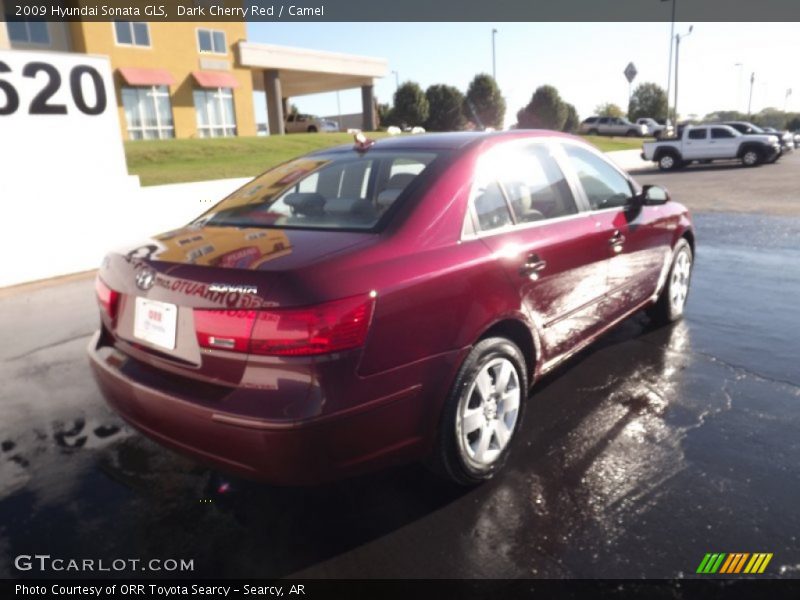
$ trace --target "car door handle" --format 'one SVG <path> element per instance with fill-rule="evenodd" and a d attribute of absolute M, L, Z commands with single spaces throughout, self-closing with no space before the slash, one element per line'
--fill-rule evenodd
<path fill-rule="evenodd" d="M 528 276 L 539 273 L 545 269 L 547 265 L 546 261 L 541 259 L 537 254 L 534 254 L 529 256 L 524 264 L 520 267 L 519 272 L 521 276 Z"/>
<path fill-rule="evenodd" d="M 622 246 L 626 240 L 626 237 L 617 229 L 612 236 L 608 241 L 609 245 L 613 247 L 616 252 L 618 252 L 621 250 Z"/>

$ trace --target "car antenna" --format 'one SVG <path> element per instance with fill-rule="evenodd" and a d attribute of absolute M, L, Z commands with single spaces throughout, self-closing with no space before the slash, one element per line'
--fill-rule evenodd
<path fill-rule="evenodd" d="M 363 132 L 359 132 L 354 135 L 354 149 L 358 152 L 365 152 L 375 144 L 375 140 L 366 137 Z"/>

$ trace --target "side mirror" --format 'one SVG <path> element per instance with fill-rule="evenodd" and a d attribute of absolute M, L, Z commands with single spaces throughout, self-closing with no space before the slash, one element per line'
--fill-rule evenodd
<path fill-rule="evenodd" d="M 670 197 L 668 191 L 660 186 L 648 184 L 643 186 L 641 193 L 631 198 L 629 205 L 633 208 L 638 208 L 647 205 L 660 205 L 664 204 L 670 200 Z"/>

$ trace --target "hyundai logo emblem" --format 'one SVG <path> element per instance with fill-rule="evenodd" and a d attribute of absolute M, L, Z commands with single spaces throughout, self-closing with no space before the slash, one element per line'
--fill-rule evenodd
<path fill-rule="evenodd" d="M 136 286 L 141 290 L 146 291 L 153 287 L 155 280 L 155 272 L 150 269 L 143 269 L 136 274 L 135 279 Z"/>

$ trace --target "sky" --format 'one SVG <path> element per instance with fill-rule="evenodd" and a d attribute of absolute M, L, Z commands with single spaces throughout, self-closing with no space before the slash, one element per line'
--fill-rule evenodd
<path fill-rule="evenodd" d="M 374 85 L 379 102 L 390 102 L 396 88 L 394 71 L 398 72 L 400 82 L 415 81 L 424 89 L 436 83 L 452 84 L 464 92 L 476 73 L 492 71 L 492 28 L 496 28 L 496 64 L 498 84 L 507 102 L 506 127 L 514 122 L 517 110 L 527 104 L 538 85 L 555 85 L 564 100 L 575 105 L 582 119 L 592 115 L 599 104 L 611 101 L 626 110 L 630 86 L 622 73 L 629 62 L 635 63 L 638 74 L 633 83 L 653 82 L 667 88 L 671 23 L 261 23 L 248 23 L 248 41 L 386 58 L 390 72 Z M 680 42 L 678 111 L 683 116 L 704 115 L 715 110 L 747 110 L 751 73 L 755 72 L 752 100 L 753 113 L 769 106 L 800 112 L 800 69 L 796 68 L 800 51 L 800 23 L 675 23 L 675 34 L 685 34 L 693 24 L 693 33 Z M 292 98 L 301 112 L 321 115 L 338 114 L 336 92 Z M 361 112 L 360 89 L 340 92 L 341 114 Z M 262 93 L 256 100 L 257 121 L 266 122 L 266 108 Z M 786 89 L 794 90 L 786 102 Z"/>

